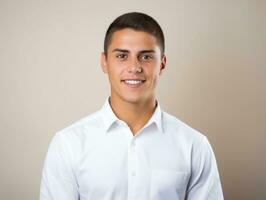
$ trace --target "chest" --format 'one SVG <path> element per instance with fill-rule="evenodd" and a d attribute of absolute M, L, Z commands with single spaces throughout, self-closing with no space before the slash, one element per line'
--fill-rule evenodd
<path fill-rule="evenodd" d="M 182 148 L 176 146 L 176 143 L 166 138 L 147 140 L 138 140 L 133 138 L 130 140 L 124 137 L 119 137 L 114 140 L 100 141 L 86 146 L 81 153 L 77 167 L 77 172 L 76 176 L 79 187 L 79 191 L 82 199 L 112 199 L 118 200 L 133 199 L 145 200 L 150 199 L 156 200 L 167 199 L 183 199 L 189 178 L 190 162 L 189 157 Z"/>

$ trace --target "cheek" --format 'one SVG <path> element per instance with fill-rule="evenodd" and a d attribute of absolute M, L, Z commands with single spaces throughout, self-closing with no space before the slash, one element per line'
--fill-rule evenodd
<path fill-rule="evenodd" d="M 115 65 L 109 65 L 108 72 L 108 73 L 110 77 L 110 78 L 115 79 L 119 79 L 120 81 L 121 76 L 123 73 L 123 66 Z"/>
<path fill-rule="evenodd" d="M 146 75 L 153 79 L 157 78 L 159 75 L 160 71 L 160 67 L 157 62 L 156 64 L 154 63 L 150 63 L 152 64 L 149 64 L 145 66 L 145 70 L 144 70 Z"/>

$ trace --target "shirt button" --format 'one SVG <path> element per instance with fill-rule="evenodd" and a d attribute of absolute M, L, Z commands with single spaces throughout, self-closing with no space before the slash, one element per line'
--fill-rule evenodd
<path fill-rule="evenodd" d="M 132 171 L 131 175 L 134 176 L 136 175 L 135 171 Z"/>

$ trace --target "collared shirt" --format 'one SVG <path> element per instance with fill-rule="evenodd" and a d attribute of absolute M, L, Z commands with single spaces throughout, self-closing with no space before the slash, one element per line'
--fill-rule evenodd
<path fill-rule="evenodd" d="M 185 200 L 222 200 L 223 197 L 221 185 L 214 154 L 208 140 L 200 133 L 174 117 L 162 111 L 158 103 L 154 113 L 145 126 L 134 136 L 127 124 L 116 117 L 107 99 L 101 110 L 79 121 L 57 133 L 52 140 L 45 161 L 42 177 L 40 195 L 40 200 Z"/>

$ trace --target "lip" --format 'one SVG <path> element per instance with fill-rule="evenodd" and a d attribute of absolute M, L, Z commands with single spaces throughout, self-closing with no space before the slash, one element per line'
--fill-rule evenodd
<path fill-rule="evenodd" d="M 125 79 L 121 80 L 122 83 L 128 87 L 133 88 L 138 88 L 142 86 L 146 81 L 147 80 L 139 79 Z M 139 81 L 139 83 L 131 84 L 126 81 Z"/>

